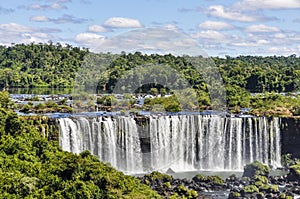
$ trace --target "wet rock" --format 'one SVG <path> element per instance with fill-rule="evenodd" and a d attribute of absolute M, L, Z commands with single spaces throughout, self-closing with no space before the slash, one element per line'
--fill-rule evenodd
<path fill-rule="evenodd" d="M 231 175 L 226 179 L 226 181 L 233 182 L 234 182 L 238 180 L 235 174 Z"/>
<path fill-rule="evenodd" d="M 228 197 L 230 199 L 237 199 L 241 197 L 241 194 L 238 192 L 231 192 Z"/>
<path fill-rule="evenodd" d="M 172 174 L 176 172 L 174 171 L 173 171 L 170 167 L 166 172 L 168 174 Z"/>
<path fill-rule="evenodd" d="M 287 179 L 290 181 L 298 181 L 299 183 L 300 179 L 300 163 L 295 165 L 294 165 L 290 167 L 289 172 L 288 176 L 287 174 Z"/>
<path fill-rule="evenodd" d="M 293 187 L 291 190 L 292 193 L 299 195 L 300 193 L 300 187 Z"/>
<path fill-rule="evenodd" d="M 263 193 L 256 193 L 258 194 L 254 194 L 255 198 L 260 199 L 264 199 L 265 197 Z"/>
<path fill-rule="evenodd" d="M 251 178 L 257 175 L 268 176 L 269 176 L 270 170 L 270 168 L 268 166 L 261 163 L 257 161 L 253 161 L 255 162 L 248 164 L 244 167 L 244 171 L 243 176 L 245 177 L 249 177 Z"/>
<path fill-rule="evenodd" d="M 285 194 L 287 196 L 295 197 L 294 196 L 294 194 L 290 191 L 286 191 Z"/>

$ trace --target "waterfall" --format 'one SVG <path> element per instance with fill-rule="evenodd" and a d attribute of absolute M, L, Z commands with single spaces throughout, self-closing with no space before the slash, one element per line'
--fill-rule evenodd
<path fill-rule="evenodd" d="M 90 150 L 92 154 L 98 156 L 101 161 L 108 162 L 117 169 L 127 173 L 138 173 L 147 172 L 155 170 L 165 171 L 170 168 L 175 171 L 208 170 L 242 170 L 245 164 L 252 162 L 257 160 L 276 168 L 281 166 L 280 123 L 280 119 L 276 118 L 256 117 L 223 117 L 215 115 L 175 115 L 171 116 L 163 115 L 152 115 L 150 116 L 137 117 L 131 116 L 104 116 L 92 118 L 84 117 L 62 118 L 58 119 L 60 132 L 59 143 L 63 150 L 72 152 L 77 154 L 85 150 Z"/>

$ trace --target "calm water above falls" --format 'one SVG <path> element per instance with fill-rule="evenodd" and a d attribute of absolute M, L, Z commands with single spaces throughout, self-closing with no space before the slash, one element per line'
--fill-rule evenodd
<path fill-rule="evenodd" d="M 57 119 L 60 127 L 60 144 L 63 150 L 79 153 L 84 150 L 89 150 L 103 161 L 108 162 L 117 169 L 127 173 L 142 173 L 149 172 L 154 170 L 165 171 L 170 168 L 177 172 L 199 170 L 210 170 L 214 171 L 231 170 L 235 171 L 242 170 L 244 165 L 255 160 L 258 160 L 275 168 L 280 166 L 280 158 L 281 154 L 280 147 L 280 130 L 279 125 L 281 121 L 277 118 L 267 118 L 263 117 L 235 118 L 212 115 L 187 115 L 157 116 L 153 115 L 140 118 L 136 118 L 132 116 L 115 116 L 85 117 L 61 118 Z"/>

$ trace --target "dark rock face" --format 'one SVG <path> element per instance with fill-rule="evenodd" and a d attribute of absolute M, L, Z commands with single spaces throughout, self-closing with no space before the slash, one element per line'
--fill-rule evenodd
<path fill-rule="evenodd" d="M 270 172 L 270 168 L 268 166 L 261 163 L 257 161 L 253 161 L 255 162 L 248 164 L 244 167 L 244 171 L 243 175 L 244 177 L 248 177 L 252 178 L 256 176 L 257 175 L 268 176 Z"/>
<path fill-rule="evenodd" d="M 205 192 L 212 191 L 226 190 L 227 188 L 224 180 L 223 180 L 218 176 L 210 176 L 196 175 L 192 180 L 184 179 L 175 179 L 170 176 L 166 174 L 162 174 L 158 172 L 154 172 L 139 178 L 142 183 L 146 184 L 156 191 L 161 195 L 166 198 L 173 196 L 177 196 L 189 198 L 203 198 L 207 198 L 207 196 L 205 197 Z"/>
<path fill-rule="evenodd" d="M 297 195 L 300 195 L 300 178 L 295 180 L 290 179 L 286 176 L 272 176 L 256 175 L 252 177 L 246 177 L 238 178 L 233 175 L 224 180 L 217 176 L 206 176 L 198 174 L 191 179 L 193 180 L 183 179 L 175 179 L 171 176 L 157 172 L 154 172 L 139 178 L 142 183 L 146 184 L 159 193 L 163 198 L 184 197 L 193 199 L 208 198 L 214 198 L 211 196 L 207 195 L 207 192 L 214 191 L 230 191 L 228 198 L 232 199 L 255 198 L 265 198 L 270 199 L 285 198 L 290 199 Z"/>
<path fill-rule="evenodd" d="M 288 173 L 287 179 L 290 181 L 296 181 L 300 182 L 300 175 L 296 168 L 290 168 L 289 171 L 289 175 Z"/>
<path fill-rule="evenodd" d="M 282 150 L 282 154 L 291 154 L 292 156 L 292 158 L 300 158 L 300 152 L 299 148 L 300 144 L 300 118 L 281 118 L 281 134 L 282 138 L 281 142 Z"/>
<path fill-rule="evenodd" d="M 225 181 L 219 176 L 207 176 L 198 174 L 190 180 L 186 179 L 175 179 L 170 175 L 157 172 L 153 172 L 144 176 L 139 178 L 142 183 L 146 184 L 165 198 L 175 198 L 179 197 L 195 199 L 205 197 L 208 192 L 217 192 L 222 191 L 226 192 L 230 191 L 228 198 L 231 199 L 254 198 L 258 198 L 277 199 L 275 198 L 289 199 L 300 195 L 300 163 L 290 166 L 290 174 L 283 176 L 269 176 L 270 169 L 268 166 L 256 161 L 245 166 L 243 177 L 238 178 L 234 175 L 229 176 Z"/>
<path fill-rule="evenodd" d="M 168 174 L 170 174 L 175 173 L 170 167 L 166 172 Z"/>

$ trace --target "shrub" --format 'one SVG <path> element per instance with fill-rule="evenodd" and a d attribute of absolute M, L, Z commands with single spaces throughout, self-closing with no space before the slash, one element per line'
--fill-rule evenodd
<path fill-rule="evenodd" d="M 225 183 L 223 179 L 219 176 L 209 176 L 207 177 L 208 181 L 210 181 L 215 184 L 218 185 L 224 185 Z"/>
<path fill-rule="evenodd" d="M 159 171 L 155 171 L 149 174 L 146 174 L 145 177 L 147 177 L 151 179 L 151 181 L 156 180 L 154 179 L 163 180 L 165 182 L 169 181 L 173 179 L 172 176 L 158 172 Z"/>
<path fill-rule="evenodd" d="M 261 181 L 263 184 L 267 184 L 268 182 L 268 178 L 266 176 L 256 175 L 255 177 L 254 175 L 254 180 L 257 181 Z"/>
<path fill-rule="evenodd" d="M 244 187 L 243 190 L 245 193 L 258 193 L 259 191 L 259 189 L 254 185 L 248 185 Z"/>
<path fill-rule="evenodd" d="M 251 178 L 257 175 L 268 176 L 269 176 L 270 170 L 270 168 L 266 165 L 263 164 L 258 161 L 254 161 L 253 163 L 248 164 L 244 167 L 244 171 L 243 176 L 246 177 L 251 177 Z"/>

